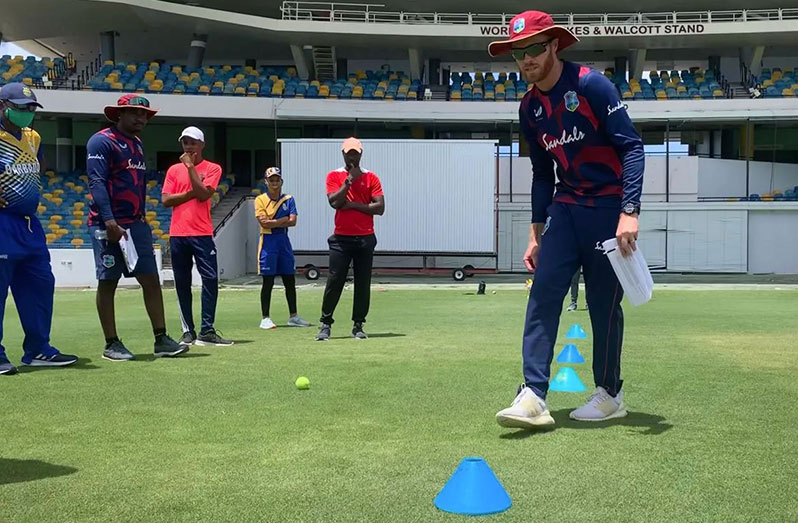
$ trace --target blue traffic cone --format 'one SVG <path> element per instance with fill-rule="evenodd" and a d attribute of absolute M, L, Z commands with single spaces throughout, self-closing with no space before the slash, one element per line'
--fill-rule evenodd
<path fill-rule="evenodd" d="M 576 345 L 572 344 L 567 344 L 563 349 L 558 356 L 556 360 L 559 363 L 574 364 L 578 364 L 586 362 L 584 358 L 580 353 Z"/>
<path fill-rule="evenodd" d="M 575 323 L 569 330 L 566 336 L 569 339 L 585 339 L 588 337 L 583 328 L 579 325 Z"/>
<path fill-rule="evenodd" d="M 503 512 L 510 508 L 512 504 L 511 499 L 493 472 L 484 459 L 476 457 L 466 457 L 460 464 L 436 497 L 434 503 L 438 509 L 448 512 L 473 516 L 493 514 Z"/>
<path fill-rule="evenodd" d="M 563 367 L 554 378 L 551 382 L 549 388 L 551 391 L 570 392 L 582 392 L 586 390 L 586 388 L 574 370 L 569 367 Z"/>

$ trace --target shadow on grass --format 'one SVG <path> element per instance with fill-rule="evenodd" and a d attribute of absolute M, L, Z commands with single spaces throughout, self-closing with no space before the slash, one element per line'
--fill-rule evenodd
<path fill-rule="evenodd" d="M 75 363 L 65 367 L 39 367 L 21 366 L 17 368 L 20 373 L 26 373 L 48 371 L 61 370 L 65 369 L 72 370 L 90 370 L 99 369 L 99 366 L 91 364 L 92 359 L 88 358 L 81 358 Z"/>
<path fill-rule="evenodd" d="M 392 338 L 405 337 L 405 334 L 397 333 L 368 333 L 368 338 L 371 339 L 388 338 Z M 353 339 L 351 335 L 346 335 L 344 336 L 333 336 L 329 339 L 334 340 L 342 340 Z M 360 341 L 369 341 L 367 340 L 357 340 Z"/>
<path fill-rule="evenodd" d="M 160 357 L 156 358 L 152 353 L 141 355 L 136 355 L 134 360 L 131 361 L 135 362 L 151 362 L 157 360 L 173 360 L 188 359 L 206 357 L 212 355 L 207 353 L 200 353 L 190 351 L 173 357 Z"/>
<path fill-rule="evenodd" d="M 643 429 L 635 432 L 641 435 L 659 435 L 673 428 L 672 424 L 666 423 L 666 419 L 659 415 L 640 412 L 629 411 L 627 417 L 598 422 L 583 422 L 570 419 L 569 414 L 572 409 L 562 409 L 551 413 L 558 426 L 563 428 L 583 430 L 586 429 L 597 429 L 615 426 L 622 426 Z"/>
<path fill-rule="evenodd" d="M 499 438 L 511 440 L 524 439 L 535 435 L 548 433 L 556 430 L 571 429 L 581 430 L 598 429 L 616 426 L 622 426 L 634 429 L 643 429 L 631 431 L 639 435 L 659 435 L 673 428 L 672 424 L 666 422 L 664 417 L 652 414 L 630 411 L 626 417 L 599 422 L 583 422 L 570 419 L 569 414 L 572 409 L 562 409 L 551 413 L 556 422 L 555 426 L 533 430 L 518 430 L 501 434 Z"/>
<path fill-rule="evenodd" d="M 55 477 L 63 476 L 75 473 L 78 469 L 71 467 L 52 464 L 38 460 L 24 460 L 4 458 L 0 458 L 0 485 L 15 483 L 20 483 Z"/>

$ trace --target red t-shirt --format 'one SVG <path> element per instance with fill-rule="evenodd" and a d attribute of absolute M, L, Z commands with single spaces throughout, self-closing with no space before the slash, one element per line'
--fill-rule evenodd
<path fill-rule="evenodd" d="M 170 229 L 170 236 L 178 237 L 195 236 L 213 236 L 213 228 L 210 214 L 211 206 L 211 199 L 201 202 L 196 198 L 174 207 Z M 163 186 L 162 192 L 173 195 L 191 191 L 192 187 L 187 167 L 181 163 L 172 166 L 168 169 Z M 221 166 L 203 159 L 195 168 L 204 185 L 216 190 L 222 174 Z"/>
<path fill-rule="evenodd" d="M 335 234 L 345 236 L 362 236 L 374 234 L 374 216 L 352 209 L 338 209 L 335 215 Z M 363 174 L 352 183 L 347 194 L 347 200 L 367 204 L 371 203 L 373 197 L 383 195 L 381 184 L 377 175 L 361 167 Z M 337 192 L 346 180 L 348 173 L 344 167 L 328 173 L 326 181 L 327 195 Z"/>

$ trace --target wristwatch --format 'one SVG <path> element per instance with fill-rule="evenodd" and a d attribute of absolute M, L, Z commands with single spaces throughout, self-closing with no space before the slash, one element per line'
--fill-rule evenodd
<path fill-rule="evenodd" d="M 629 215 L 639 214 L 641 208 L 640 204 L 628 203 L 627 202 L 622 209 L 622 213 Z"/>

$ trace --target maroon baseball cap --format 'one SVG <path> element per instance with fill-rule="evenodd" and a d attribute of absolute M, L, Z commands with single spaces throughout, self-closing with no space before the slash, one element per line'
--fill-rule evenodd
<path fill-rule="evenodd" d="M 539 11 L 526 11 L 514 17 L 509 24 L 509 30 L 510 38 L 506 40 L 490 42 L 488 49 L 489 56 L 497 56 L 509 53 L 514 43 L 542 34 L 550 34 L 552 38 L 558 38 L 558 50 L 562 50 L 579 41 L 577 37 L 566 28 L 562 26 L 555 25 L 553 19 L 549 14 Z"/>
<path fill-rule="evenodd" d="M 104 108 L 104 114 L 111 122 L 117 122 L 119 118 L 119 111 L 123 109 L 132 108 L 143 109 L 147 111 L 147 117 L 149 121 L 158 111 L 150 107 L 150 103 L 148 99 L 135 93 L 131 94 L 126 94 L 119 98 L 116 105 L 109 105 Z"/>

